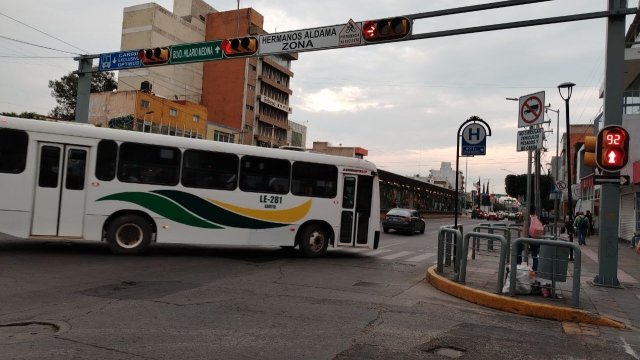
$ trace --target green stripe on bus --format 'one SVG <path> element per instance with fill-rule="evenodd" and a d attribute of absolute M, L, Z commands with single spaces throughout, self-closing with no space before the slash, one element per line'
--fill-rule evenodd
<path fill-rule="evenodd" d="M 265 221 L 244 216 L 222 208 L 206 200 L 192 194 L 180 191 L 172 190 L 156 190 L 152 192 L 167 197 L 176 202 L 186 209 L 199 216 L 209 221 L 229 227 L 251 229 L 266 229 L 286 226 L 289 224 L 283 223 Z"/>
<path fill-rule="evenodd" d="M 173 221 L 183 224 L 196 227 L 214 229 L 220 229 L 222 227 L 199 218 L 188 212 L 180 206 L 166 198 L 162 196 L 151 193 L 141 192 L 123 192 L 106 196 L 99 199 L 97 201 L 113 200 L 122 201 L 133 203 L 148 209 L 156 213 Z"/>

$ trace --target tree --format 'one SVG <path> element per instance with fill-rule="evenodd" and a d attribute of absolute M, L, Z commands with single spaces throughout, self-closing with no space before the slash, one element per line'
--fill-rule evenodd
<path fill-rule="evenodd" d="M 71 120 L 75 119 L 75 113 L 78 82 L 78 75 L 72 72 L 55 81 L 50 80 L 48 87 L 52 89 L 51 95 L 55 98 L 58 105 L 48 114 L 57 119 Z M 117 88 L 117 83 L 112 72 L 98 72 L 93 73 L 90 92 L 100 92 L 111 91 Z"/>
<path fill-rule="evenodd" d="M 1 112 L 0 115 L 22 118 L 30 119 L 34 119 L 41 120 L 46 119 L 46 116 L 38 114 L 34 112 L 23 112 L 19 114 L 18 114 L 14 112 Z"/>
<path fill-rule="evenodd" d="M 523 174 L 521 175 L 507 175 L 505 178 L 505 189 L 508 195 L 514 198 L 518 198 L 518 196 L 526 196 L 527 174 Z M 541 201 L 543 209 L 548 209 L 553 208 L 553 201 L 549 200 L 549 195 L 551 187 L 554 183 L 552 177 L 548 175 L 540 175 L 540 189 Z M 535 199 L 534 175 L 531 175 L 531 180 L 532 188 L 531 199 Z"/>

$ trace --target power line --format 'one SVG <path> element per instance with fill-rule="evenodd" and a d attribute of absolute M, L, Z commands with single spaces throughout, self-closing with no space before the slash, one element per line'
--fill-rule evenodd
<path fill-rule="evenodd" d="M 72 47 L 85 53 L 88 53 L 88 51 L 84 50 L 73 45 L 65 41 L 45 32 L 38 29 L 21 21 L 16 19 L 1 12 L 0 11 L 0 15 L 4 16 L 12 20 L 32 29 L 45 35 L 61 42 Z"/>
<path fill-rule="evenodd" d="M 0 58 L 13 58 L 34 59 L 73 59 L 73 57 L 65 56 L 29 56 L 9 55 L 0 55 Z"/>
<path fill-rule="evenodd" d="M 0 34 L 0 38 L 20 43 L 28 45 L 46 49 L 61 52 L 70 54 L 75 55 L 80 55 L 82 54 L 70 52 L 45 46 L 32 43 L 12 38 L 1 35 Z"/>

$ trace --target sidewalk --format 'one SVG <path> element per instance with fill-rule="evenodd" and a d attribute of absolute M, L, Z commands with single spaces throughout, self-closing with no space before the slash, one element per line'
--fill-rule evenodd
<path fill-rule="evenodd" d="M 630 345 L 635 349 L 640 349 L 640 336 L 637 335 L 640 330 L 640 258 L 627 242 L 619 241 L 618 246 L 618 279 L 622 288 L 601 287 L 593 284 L 594 279 L 598 272 L 598 235 L 588 236 L 585 246 L 581 246 L 582 257 L 580 289 L 580 305 L 578 309 L 571 308 L 571 283 L 573 272 L 573 262 L 569 263 L 566 282 L 556 284 L 558 298 L 544 297 L 540 295 L 517 295 L 513 297 L 496 293 L 499 262 L 498 251 L 490 252 L 485 250 L 477 253 L 474 260 L 469 253 L 467 263 L 466 284 L 459 284 L 452 281 L 453 275 L 446 267 L 444 275 L 436 273 L 435 266 L 429 269 L 427 275 L 429 282 L 443 291 L 481 305 L 526 315 L 571 322 L 627 328 L 633 332 L 635 340 Z"/>

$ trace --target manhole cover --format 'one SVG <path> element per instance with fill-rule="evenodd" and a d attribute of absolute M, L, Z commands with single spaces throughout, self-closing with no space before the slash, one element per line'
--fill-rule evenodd
<path fill-rule="evenodd" d="M 26 321 L 4 324 L 0 324 L 0 344 L 8 344 L 32 341 L 39 338 L 54 335 L 66 330 L 69 326 L 62 323 L 43 321 Z"/>
<path fill-rule="evenodd" d="M 456 358 L 460 357 L 464 355 L 464 351 L 462 351 L 458 349 L 447 347 L 439 347 L 441 348 L 437 348 L 432 351 L 434 354 L 444 356 L 450 358 Z"/>

